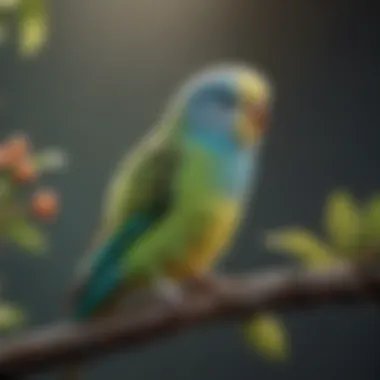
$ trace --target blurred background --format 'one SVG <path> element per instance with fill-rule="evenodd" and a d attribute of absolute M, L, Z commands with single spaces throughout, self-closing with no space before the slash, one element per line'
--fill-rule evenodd
<path fill-rule="evenodd" d="M 96 225 L 105 186 L 117 161 L 149 128 L 159 115 L 168 97 L 189 74 L 205 66 L 222 60 L 245 61 L 258 65 L 270 74 L 276 86 L 276 103 L 263 164 L 261 182 L 247 219 L 232 251 L 223 264 L 223 271 L 259 270 L 291 263 L 287 258 L 267 252 L 262 244 L 265 230 L 290 225 L 301 225 L 319 232 L 323 204 L 328 193 L 335 187 L 346 187 L 361 199 L 380 188 L 379 164 L 380 122 L 378 91 L 380 84 L 378 38 L 380 29 L 374 7 L 367 6 L 369 2 L 329 0 L 138 0 L 56 0 L 49 3 L 49 37 L 46 45 L 34 59 L 23 59 L 17 51 L 16 41 L 11 38 L 0 48 L 0 139 L 15 131 L 25 131 L 37 147 L 60 146 L 70 155 L 70 167 L 63 175 L 48 177 L 43 181 L 59 190 L 62 200 L 62 213 L 58 221 L 48 227 L 53 244 L 51 254 L 38 260 L 11 249 L 1 256 L 1 270 L 5 277 L 4 291 L 7 297 L 22 304 L 30 313 L 28 329 L 62 319 L 62 302 L 75 265 L 89 241 Z M 380 376 L 380 321 L 378 311 L 371 307 L 336 307 L 286 313 L 282 316 L 291 335 L 293 353 L 291 363 L 275 365 L 265 362 L 243 343 L 238 323 L 198 328 L 126 353 L 119 352 L 88 365 L 88 378 L 99 380 L 107 376 L 116 379 L 144 380 L 157 378 L 169 380 L 198 379 L 321 380 L 378 380 Z M 54 379 L 56 373 L 35 376 L 30 379 Z"/>

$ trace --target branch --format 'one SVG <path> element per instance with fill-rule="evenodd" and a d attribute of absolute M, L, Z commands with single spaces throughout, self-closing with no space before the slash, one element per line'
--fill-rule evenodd
<path fill-rule="evenodd" d="M 380 268 L 361 269 L 347 265 L 323 271 L 277 271 L 265 273 L 231 277 L 219 277 L 213 280 L 214 287 L 206 292 L 195 291 L 192 287 L 183 285 L 184 299 L 180 306 L 174 307 L 158 300 L 106 320 L 79 325 L 61 324 L 29 333 L 25 336 L 12 339 L 0 347 L 0 373 L 10 376 L 47 370 L 54 366 L 95 357 L 120 347 L 133 347 L 160 337 L 169 335 L 193 326 L 233 319 L 240 320 L 262 311 L 281 311 L 304 308 L 330 303 L 354 303 L 369 300 L 380 301 Z"/>

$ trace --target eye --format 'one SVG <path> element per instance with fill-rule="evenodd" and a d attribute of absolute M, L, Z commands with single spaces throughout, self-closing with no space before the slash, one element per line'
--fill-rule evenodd
<path fill-rule="evenodd" d="M 235 106 L 236 102 L 232 94 L 225 92 L 219 92 L 219 93 L 215 95 L 215 103 L 218 104 L 221 109 L 227 110 L 231 110 Z"/>
<path fill-rule="evenodd" d="M 207 116 L 206 117 L 209 121 L 210 125 L 219 128 L 228 120 L 229 120 L 233 113 L 235 107 L 235 103 L 233 98 L 227 95 L 218 95 L 219 96 L 214 96 L 210 98 L 206 105 L 205 110 Z"/>
<path fill-rule="evenodd" d="M 196 93 L 193 99 L 191 108 L 194 116 L 198 121 L 199 125 L 208 125 L 208 127 L 212 127 L 219 128 L 229 122 L 230 118 L 234 116 L 234 112 L 238 104 L 238 100 L 234 93 L 225 88 L 217 87 L 218 88 L 213 87 Z"/>
<path fill-rule="evenodd" d="M 218 123 L 222 121 L 231 116 L 234 109 L 236 103 L 234 99 L 230 94 L 222 92 L 214 93 L 209 98 L 207 103 L 205 104 L 206 106 L 205 110 L 208 114 L 208 118 Z"/>

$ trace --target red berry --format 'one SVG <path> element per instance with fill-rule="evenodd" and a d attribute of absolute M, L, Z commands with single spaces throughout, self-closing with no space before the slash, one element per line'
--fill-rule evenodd
<path fill-rule="evenodd" d="M 37 175 L 36 168 L 31 159 L 30 158 L 28 159 L 24 159 L 13 167 L 13 179 L 14 179 L 16 183 L 23 184 L 27 184 L 34 183 L 37 179 Z"/>
<path fill-rule="evenodd" d="M 50 221 L 56 217 L 59 211 L 59 203 L 58 194 L 52 190 L 38 190 L 33 196 L 31 201 L 32 211 L 35 216 L 41 219 Z"/>

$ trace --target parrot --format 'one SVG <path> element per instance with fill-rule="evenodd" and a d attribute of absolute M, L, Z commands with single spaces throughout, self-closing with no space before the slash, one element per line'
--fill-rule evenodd
<path fill-rule="evenodd" d="M 189 279 L 205 281 L 230 246 L 243 219 L 248 202 L 257 183 L 263 144 L 269 127 L 273 92 L 272 86 L 266 74 L 255 67 L 245 63 L 220 63 L 204 68 L 192 75 L 180 85 L 156 122 L 134 149 L 121 158 L 107 187 L 99 225 L 93 243 L 79 266 L 72 293 L 69 309 L 70 318 L 75 322 L 84 322 L 112 315 L 121 304 L 127 295 L 141 288 L 157 289 L 163 297 L 173 301 L 179 297 L 177 283 Z M 73 365 L 66 372 L 65 380 L 77 378 L 77 365 Z"/>

